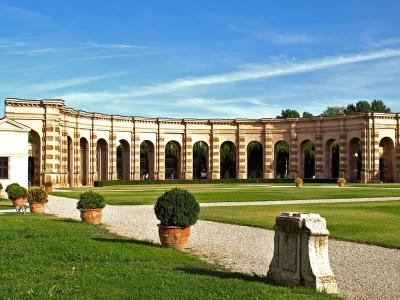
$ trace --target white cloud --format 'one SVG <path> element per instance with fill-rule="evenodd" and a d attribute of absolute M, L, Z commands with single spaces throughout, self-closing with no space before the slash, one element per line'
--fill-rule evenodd
<path fill-rule="evenodd" d="M 81 77 L 75 78 L 71 78 L 59 80 L 47 82 L 29 85 L 25 89 L 31 93 L 35 92 L 39 92 L 50 91 L 64 88 L 69 87 L 76 86 L 100 80 L 123 75 L 127 73 L 116 73 L 112 74 L 93 76 Z"/>
<path fill-rule="evenodd" d="M 168 93 L 199 86 L 223 84 L 235 83 L 236 82 L 262 79 L 272 77 L 276 77 L 308 72 L 330 68 L 338 66 L 363 62 L 387 58 L 400 56 L 400 49 L 386 49 L 379 51 L 371 52 L 363 54 L 358 54 L 346 56 L 339 56 L 323 58 L 300 63 L 289 63 L 282 66 L 276 66 L 272 67 L 266 66 L 260 66 L 247 70 L 228 73 L 217 75 L 213 75 L 198 77 L 178 79 L 167 83 L 157 85 L 131 88 L 130 91 L 132 97 L 143 96 Z"/>
<path fill-rule="evenodd" d="M 85 45 L 89 47 L 96 48 L 116 49 L 126 49 L 145 48 L 142 46 L 130 44 L 125 44 L 107 43 L 99 43 L 91 41 L 88 41 Z"/>

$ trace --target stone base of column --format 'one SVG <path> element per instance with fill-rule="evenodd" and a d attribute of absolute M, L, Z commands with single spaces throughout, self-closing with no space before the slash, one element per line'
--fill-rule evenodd
<path fill-rule="evenodd" d="M 192 180 L 193 178 L 193 174 L 191 173 L 187 173 L 189 172 L 183 174 L 183 178 L 186 180 Z"/>
<path fill-rule="evenodd" d="M 237 175 L 237 179 L 247 179 L 247 174 L 245 173 L 240 173 Z"/>
<path fill-rule="evenodd" d="M 264 172 L 263 177 L 265 179 L 273 179 L 273 174 L 271 170 Z"/>
<path fill-rule="evenodd" d="M 156 178 L 159 180 L 165 180 L 165 173 L 163 173 L 159 172 Z"/>
<path fill-rule="evenodd" d="M 216 179 L 220 179 L 220 173 L 218 172 L 212 172 L 211 175 L 211 179 L 216 180 Z"/>

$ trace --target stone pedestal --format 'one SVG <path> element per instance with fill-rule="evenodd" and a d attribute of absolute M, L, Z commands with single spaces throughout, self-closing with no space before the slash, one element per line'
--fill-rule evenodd
<path fill-rule="evenodd" d="M 319 291 L 324 291 L 328 293 L 337 293 L 337 286 L 334 275 L 330 267 L 328 251 L 328 240 L 329 232 L 326 227 L 326 220 L 318 214 L 310 213 L 283 213 L 276 218 L 274 244 L 274 255 L 270 265 L 267 276 L 268 280 L 284 285 L 302 285 L 314 287 Z"/>

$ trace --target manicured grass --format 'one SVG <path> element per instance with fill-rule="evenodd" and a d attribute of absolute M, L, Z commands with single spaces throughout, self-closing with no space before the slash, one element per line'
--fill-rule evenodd
<path fill-rule="evenodd" d="M 339 188 L 334 184 L 326 184 L 322 185 L 314 184 L 307 184 L 301 189 L 294 187 L 294 184 L 287 185 L 277 184 L 183 184 L 179 185 L 173 184 L 164 184 L 160 185 L 125 185 L 94 188 L 76 188 L 65 191 L 56 191 L 51 194 L 78 199 L 81 192 L 89 189 L 93 189 L 103 194 L 109 204 L 120 205 L 149 204 L 154 204 L 157 198 L 164 192 L 176 186 L 191 191 L 199 202 L 254 201 L 293 200 L 314 199 L 376 197 L 391 196 L 400 196 L 400 188 L 396 188 L 396 184 L 391 185 L 386 184 L 354 185 L 343 188 Z"/>
<path fill-rule="evenodd" d="M 0 198 L 0 210 L 14 209 L 13 208 L 15 207 L 12 204 L 12 202 L 10 200 L 2 198 Z"/>
<path fill-rule="evenodd" d="M 50 216 L 26 215 L 9 215 L 0 217 L 0 247 L 2 251 L 0 258 L 0 299 L 48 298 L 53 297 L 60 299 L 268 299 L 333 299 L 333 297 L 319 293 L 307 288 L 286 288 L 267 284 L 264 278 L 232 273 L 181 252 L 123 238 L 107 233 L 103 227 L 67 220 L 60 220 Z"/>
<path fill-rule="evenodd" d="M 392 202 L 375 202 L 353 203 L 311 204 L 281 205 L 259 206 L 221 207 L 203 207 L 201 210 L 200 218 L 206 220 L 246 225 L 272 229 L 275 222 L 275 218 L 282 212 L 294 211 L 297 212 L 310 212 L 319 213 L 322 217 L 326 218 L 331 237 L 346 240 L 364 243 L 379 245 L 387 247 L 400 249 L 400 201 L 394 201 Z"/>

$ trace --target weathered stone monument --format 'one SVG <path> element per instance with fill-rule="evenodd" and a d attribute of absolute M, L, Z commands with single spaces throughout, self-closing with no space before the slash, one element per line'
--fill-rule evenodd
<path fill-rule="evenodd" d="M 337 286 L 334 275 L 330 267 L 328 251 L 328 240 L 329 232 L 326 226 L 326 220 L 318 214 L 310 213 L 299 213 L 289 212 L 282 214 L 276 218 L 274 244 L 274 254 L 268 271 L 267 278 L 272 281 L 284 285 L 302 285 L 315 287 L 319 291 L 324 291 L 328 293 L 337 293 Z"/>

